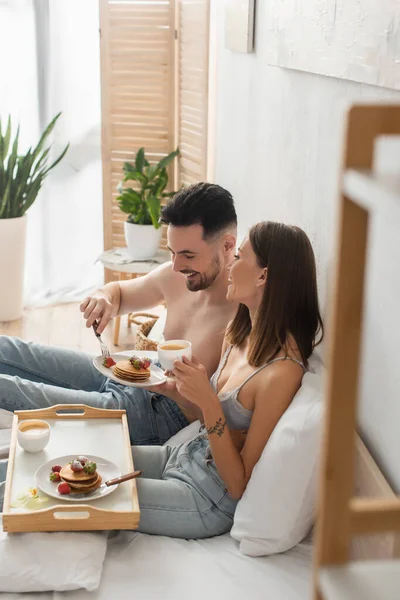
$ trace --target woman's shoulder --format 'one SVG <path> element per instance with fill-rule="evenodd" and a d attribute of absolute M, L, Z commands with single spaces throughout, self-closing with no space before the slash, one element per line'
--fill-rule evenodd
<path fill-rule="evenodd" d="M 295 357 L 279 357 L 270 361 L 258 373 L 259 377 L 257 388 L 261 388 L 265 391 L 280 386 L 286 389 L 291 389 L 300 387 L 305 370 L 301 360 Z"/>

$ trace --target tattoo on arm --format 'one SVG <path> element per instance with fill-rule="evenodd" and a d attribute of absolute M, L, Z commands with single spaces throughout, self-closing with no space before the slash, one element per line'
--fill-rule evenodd
<path fill-rule="evenodd" d="M 214 426 L 211 427 L 207 429 L 207 433 L 209 434 L 216 433 L 220 437 L 223 433 L 225 429 L 226 425 L 226 420 L 224 421 L 220 418 L 219 418 Z"/>

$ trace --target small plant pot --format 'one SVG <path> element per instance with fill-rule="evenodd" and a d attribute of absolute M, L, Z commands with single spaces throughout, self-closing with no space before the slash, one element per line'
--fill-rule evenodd
<path fill-rule="evenodd" d="M 156 254 L 159 248 L 162 232 L 162 228 L 156 229 L 151 225 L 141 225 L 125 222 L 124 227 L 125 237 L 129 254 L 132 259 L 139 259 L 141 260 L 153 258 Z"/>
<path fill-rule="evenodd" d="M 8 322 L 21 318 L 23 311 L 23 293 L 24 273 L 25 251 L 26 227 L 26 216 L 7 219 L 0 219 L 0 277 L 2 292 L 0 295 L 0 321 Z"/>

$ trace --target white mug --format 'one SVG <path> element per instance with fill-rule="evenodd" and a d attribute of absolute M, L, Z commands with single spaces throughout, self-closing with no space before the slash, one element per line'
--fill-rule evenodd
<path fill-rule="evenodd" d="M 42 451 L 48 444 L 50 436 L 50 426 L 47 422 L 35 419 L 23 421 L 19 424 L 17 431 L 17 438 L 20 445 L 26 452 L 34 453 Z"/>
<path fill-rule="evenodd" d="M 192 357 L 192 346 L 190 342 L 186 340 L 168 340 L 158 344 L 158 359 L 163 369 L 167 371 L 172 371 L 175 360 L 182 360 L 183 356 L 184 356 L 190 360 Z"/>

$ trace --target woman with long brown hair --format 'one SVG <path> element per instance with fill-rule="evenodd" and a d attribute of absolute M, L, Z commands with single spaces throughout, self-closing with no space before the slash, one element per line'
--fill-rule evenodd
<path fill-rule="evenodd" d="M 315 259 L 309 239 L 300 228 L 265 221 L 254 226 L 240 248 L 230 269 L 230 278 L 227 298 L 239 304 L 237 313 L 226 333 L 220 365 L 210 381 L 205 368 L 194 359 L 175 362 L 173 372 L 174 389 L 168 388 L 168 395 L 178 402 L 190 402 L 202 410 L 203 424 L 198 436 L 189 442 L 175 446 L 134 446 L 132 450 L 135 468 L 143 471 L 143 477 L 137 480 L 141 516 L 138 530 L 147 533 L 187 538 L 211 537 L 230 530 L 236 506 L 272 432 L 298 390 L 310 356 L 324 333 L 318 304 Z"/>

